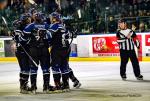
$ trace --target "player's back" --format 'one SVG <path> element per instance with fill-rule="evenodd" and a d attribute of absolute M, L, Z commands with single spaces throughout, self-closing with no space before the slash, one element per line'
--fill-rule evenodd
<path fill-rule="evenodd" d="M 50 29 L 49 29 L 52 34 L 51 46 L 56 49 L 68 49 L 69 45 L 69 43 L 67 39 L 64 39 L 66 38 L 62 36 L 65 36 L 66 32 L 66 30 L 65 26 L 62 25 L 64 24 L 58 23 L 53 23 L 55 24 L 51 24 Z"/>

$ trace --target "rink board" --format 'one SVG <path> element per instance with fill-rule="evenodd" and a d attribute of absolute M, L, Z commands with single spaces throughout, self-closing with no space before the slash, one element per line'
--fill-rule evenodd
<path fill-rule="evenodd" d="M 70 61 L 87 61 L 91 62 L 94 61 L 92 62 L 99 61 L 120 61 L 120 57 L 108 57 L 94 58 L 80 58 L 76 57 L 72 57 L 71 56 Z M 8 57 L 6 58 L 0 58 L 0 62 L 15 62 L 18 60 L 14 57 L 10 57 L 12 58 Z M 148 61 L 149 62 L 150 61 L 150 57 L 142 57 L 142 61 Z"/>

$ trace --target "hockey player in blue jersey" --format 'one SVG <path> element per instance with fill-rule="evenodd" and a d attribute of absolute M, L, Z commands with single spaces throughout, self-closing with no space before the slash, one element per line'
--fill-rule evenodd
<path fill-rule="evenodd" d="M 78 80 L 74 75 L 73 71 L 72 70 L 69 66 L 69 60 L 70 48 L 70 44 L 68 40 L 69 39 L 70 39 L 73 34 L 68 31 L 62 22 L 60 13 L 54 12 L 50 15 L 51 24 L 50 29 L 49 29 L 52 34 L 51 46 L 52 46 L 51 52 L 52 66 L 53 75 L 56 88 L 56 90 L 60 90 L 67 91 L 69 90 L 69 84 L 68 79 L 70 78 L 74 83 L 74 87 L 78 88 L 82 85 L 81 84 Z M 60 79 L 62 78 L 62 82 L 63 86 L 61 87 Z"/>
<path fill-rule="evenodd" d="M 68 91 L 69 89 L 69 85 L 68 78 L 69 80 L 68 69 L 68 50 L 69 48 L 68 33 L 67 31 L 61 22 L 60 16 L 61 15 L 56 12 L 52 12 L 54 13 L 50 14 L 51 25 L 49 29 L 49 31 L 50 31 L 52 35 L 51 44 L 51 54 L 52 64 L 51 62 L 52 67 L 53 75 L 56 91 L 63 91 L 61 90 Z M 61 87 L 61 86 L 61 79 L 62 77 L 63 87 Z"/>
<path fill-rule="evenodd" d="M 12 35 L 14 40 L 15 40 L 16 44 L 16 49 L 15 53 L 20 67 L 19 79 L 20 85 L 20 93 L 28 93 L 30 89 L 27 84 L 28 84 L 28 80 L 30 71 L 29 58 L 27 54 L 25 53 L 28 52 L 29 52 L 29 48 L 28 44 L 27 44 L 29 40 L 28 39 L 24 39 L 25 36 L 24 36 L 23 32 L 22 32 L 25 27 L 29 24 L 30 24 L 31 20 L 29 15 L 27 14 L 22 14 L 20 18 L 20 19 L 14 21 L 13 26 L 13 28 L 14 30 Z"/>
<path fill-rule="evenodd" d="M 27 33 L 25 34 L 30 35 L 30 39 L 31 39 L 29 43 L 30 47 L 29 49 L 30 49 L 31 56 L 38 65 L 40 64 L 43 72 L 43 80 L 44 82 L 43 87 L 43 91 L 47 93 L 48 93 L 48 92 L 53 90 L 52 86 L 49 85 L 50 79 L 50 54 L 48 49 L 49 47 L 49 41 L 50 37 L 47 31 L 47 30 L 49 27 L 49 25 L 44 22 L 43 21 L 43 16 L 39 13 L 35 13 L 34 16 L 34 22 L 29 25 L 24 29 L 24 33 Z M 38 67 L 31 61 L 30 65 L 31 67 L 31 89 L 33 93 L 36 93 L 37 85 L 36 83 L 37 79 L 37 73 Z"/>

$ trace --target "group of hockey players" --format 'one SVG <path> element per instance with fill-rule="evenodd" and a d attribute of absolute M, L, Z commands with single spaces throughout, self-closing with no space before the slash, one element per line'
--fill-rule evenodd
<path fill-rule="evenodd" d="M 69 66 L 69 55 L 71 50 L 70 47 L 71 42 L 68 41 L 73 37 L 74 33 L 74 32 L 66 28 L 61 16 L 62 15 L 57 12 L 55 12 L 51 13 L 47 18 L 42 12 L 39 12 L 35 9 L 33 8 L 29 10 L 29 13 L 26 13 L 22 14 L 20 18 L 14 21 L 13 26 L 13 31 L 12 36 L 16 43 L 16 57 L 17 57 L 20 68 L 19 80 L 20 82 L 20 92 L 23 93 L 36 93 L 37 87 L 37 73 L 39 64 L 41 68 L 43 73 L 43 92 L 47 93 L 52 92 L 65 92 L 70 90 L 69 81 L 70 78 L 73 83 L 74 88 L 78 88 L 82 85 L 81 84 L 78 79 L 74 76 L 74 74 L 72 70 Z M 50 70 L 52 70 L 54 82 L 55 86 L 51 86 L 50 81 Z M 28 86 L 29 79 L 30 77 L 31 87 Z M 48 20 L 45 19 L 50 19 Z"/>

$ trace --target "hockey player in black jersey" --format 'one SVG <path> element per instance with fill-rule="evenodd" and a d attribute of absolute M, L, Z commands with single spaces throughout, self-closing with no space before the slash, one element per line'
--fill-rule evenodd
<path fill-rule="evenodd" d="M 20 93 L 28 93 L 29 89 L 30 90 L 27 84 L 28 84 L 28 81 L 30 69 L 29 62 L 29 58 L 25 52 L 26 51 L 29 52 L 29 48 L 28 44 L 27 44 L 29 40 L 28 39 L 24 39 L 25 36 L 24 36 L 23 32 L 22 32 L 25 27 L 29 24 L 31 20 L 29 15 L 27 14 L 23 14 L 18 20 L 14 21 L 13 25 L 14 29 L 13 34 L 12 34 L 16 43 L 16 52 L 15 52 L 20 68 L 20 75 L 19 73 L 20 79 L 19 77 L 20 85 Z M 24 47 L 25 51 L 23 50 Z"/>
<path fill-rule="evenodd" d="M 70 68 L 69 63 L 68 64 L 68 69 L 69 71 L 68 75 L 69 73 L 69 78 L 73 83 L 73 87 L 76 88 L 80 88 L 81 84 L 80 82 L 74 74 L 73 70 Z M 70 31 L 70 37 L 72 41 L 73 39 L 73 38 L 77 36 L 77 32 L 76 31 L 78 30 L 74 31 L 74 30 L 69 23 L 64 23 L 64 25 L 66 28 L 66 29 Z M 69 48 L 68 53 L 68 57 L 67 55 L 68 59 L 68 63 L 69 61 L 69 56 L 71 51 Z M 63 24 L 63 21 L 62 22 Z M 70 44 L 71 46 L 71 43 Z"/>
<path fill-rule="evenodd" d="M 27 33 L 25 34 L 30 35 L 30 39 L 31 39 L 29 43 L 30 47 L 29 49 L 31 54 L 30 54 L 32 58 L 33 58 L 37 65 L 41 64 L 39 65 L 41 66 L 43 73 L 43 82 L 44 82 L 43 86 L 43 90 L 45 93 L 49 93 L 49 91 L 53 90 L 52 86 L 49 85 L 50 79 L 50 54 L 48 49 L 49 47 L 49 41 L 50 37 L 47 31 L 47 30 L 49 27 L 49 25 L 44 22 L 43 21 L 43 16 L 38 12 L 39 13 L 35 13 L 34 18 L 34 22 L 29 25 L 24 29 L 24 33 Z M 38 67 L 31 61 L 30 65 L 31 67 L 31 89 L 33 93 L 36 93 L 37 86 L 36 81 L 37 83 L 37 73 Z"/>
<path fill-rule="evenodd" d="M 51 46 L 52 45 L 51 57 L 52 59 L 52 70 L 54 71 L 53 76 L 54 74 L 54 81 L 59 83 L 55 83 L 56 85 L 56 88 L 58 88 L 60 87 L 57 87 L 57 85 L 59 86 L 60 80 L 59 80 L 61 77 L 59 76 L 62 72 L 63 73 L 62 77 L 63 78 L 63 76 L 67 75 L 71 80 L 74 84 L 73 83 L 73 87 L 78 88 L 80 88 L 81 84 L 77 78 L 75 76 L 72 69 L 70 67 L 68 61 L 69 63 L 70 48 L 70 44 L 68 40 L 68 38 L 70 38 L 74 35 L 73 33 L 75 32 L 69 32 L 69 31 L 62 22 L 62 19 L 60 18 L 60 14 L 56 12 L 53 12 L 51 15 L 51 20 L 52 24 L 51 25 L 50 30 L 52 33 L 53 38 L 52 42 Z M 55 66 L 56 64 L 60 65 L 59 68 L 65 68 L 67 70 L 66 74 L 63 72 L 66 72 L 60 69 L 60 71 L 55 70 L 56 67 Z M 60 52 L 60 54 L 63 54 L 63 56 L 56 55 L 54 56 L 53 57 L 53 53 L 54 55 L 56 50 Z M 54 41 L 56 37 L 57 38 L 58 37 L 59 37 L 58 43 L 56 40 L 53 44 L 53 39 Z M 60 58 L 60 60 L 58 59 L 58 62 L 56 58 Z M 57 79 L 57 75 L 58 76 L 58 81 L 55 79 Z M 67 87 L 64 87 L 65 90 Z M 56 34 L 57 36 L 55 36 L 55 32 Z M 63 46 L 63 44 L 65 45 L 67 46 Z M 65 81 L 66 80 L 62 81 L 65 82 Z M 65 86 L 65 84 L 63 85 Z M 63 32 L 60 32 L 61 31 Z M 63 43 L 64 42 L 66 43 Z M 63 53 L 64 52 L 66 53 Z"/>
<path fill-rule="evenodd" d="M 69 89 L 69 80 L 68 82 L 69 77 L 68 64 L 68 59 L 69 57 L 68 52 L 70 51 L 69 40 L 68 42 L 69 34 L 67 30 L 66 30 L 65 26 L 63 26 L 62 22 L 61 24 L 60 14 L 56 13 L 58 12 L 53 12 L 50 16 L 51 21 L 51 25 L 49 29 L 49 31 L 50 31 L 52 35 L 51 46 L 52 47 L 51 50 L 51 54 L 52 64 L 51 62 L 52 67 L 54 82 L 56 87 L 56 91 L 68 91 Z M 63 86 L 61 88 L 61 77 L 62 79 Z"/>
<path fill-rule="evenodd" d="M 120 53 L 121 61 L 120 70 L 120 74 L 123 80 L 126 80 L 127 76 L 126 78 L 126 66 L 130 58 L 132 64 L 135 77 L 139 80 L 143 80 L 143 77 L 140 72 L 140 68 L 138 59 L 135 51 L 135 47 L 134 47 L 135 45 L 138 49 L 140 48 L 140 44 L 137 37 L 136 33 L 132 30 L 127 28 L 127 24 L 125 20 L 126 19 L 121 19 L 120 21 L 119 19 L 118 25 L 120 29 L 117 33 L 116 35 L 117 37 L 117 42 L 119 43 Z"/>

